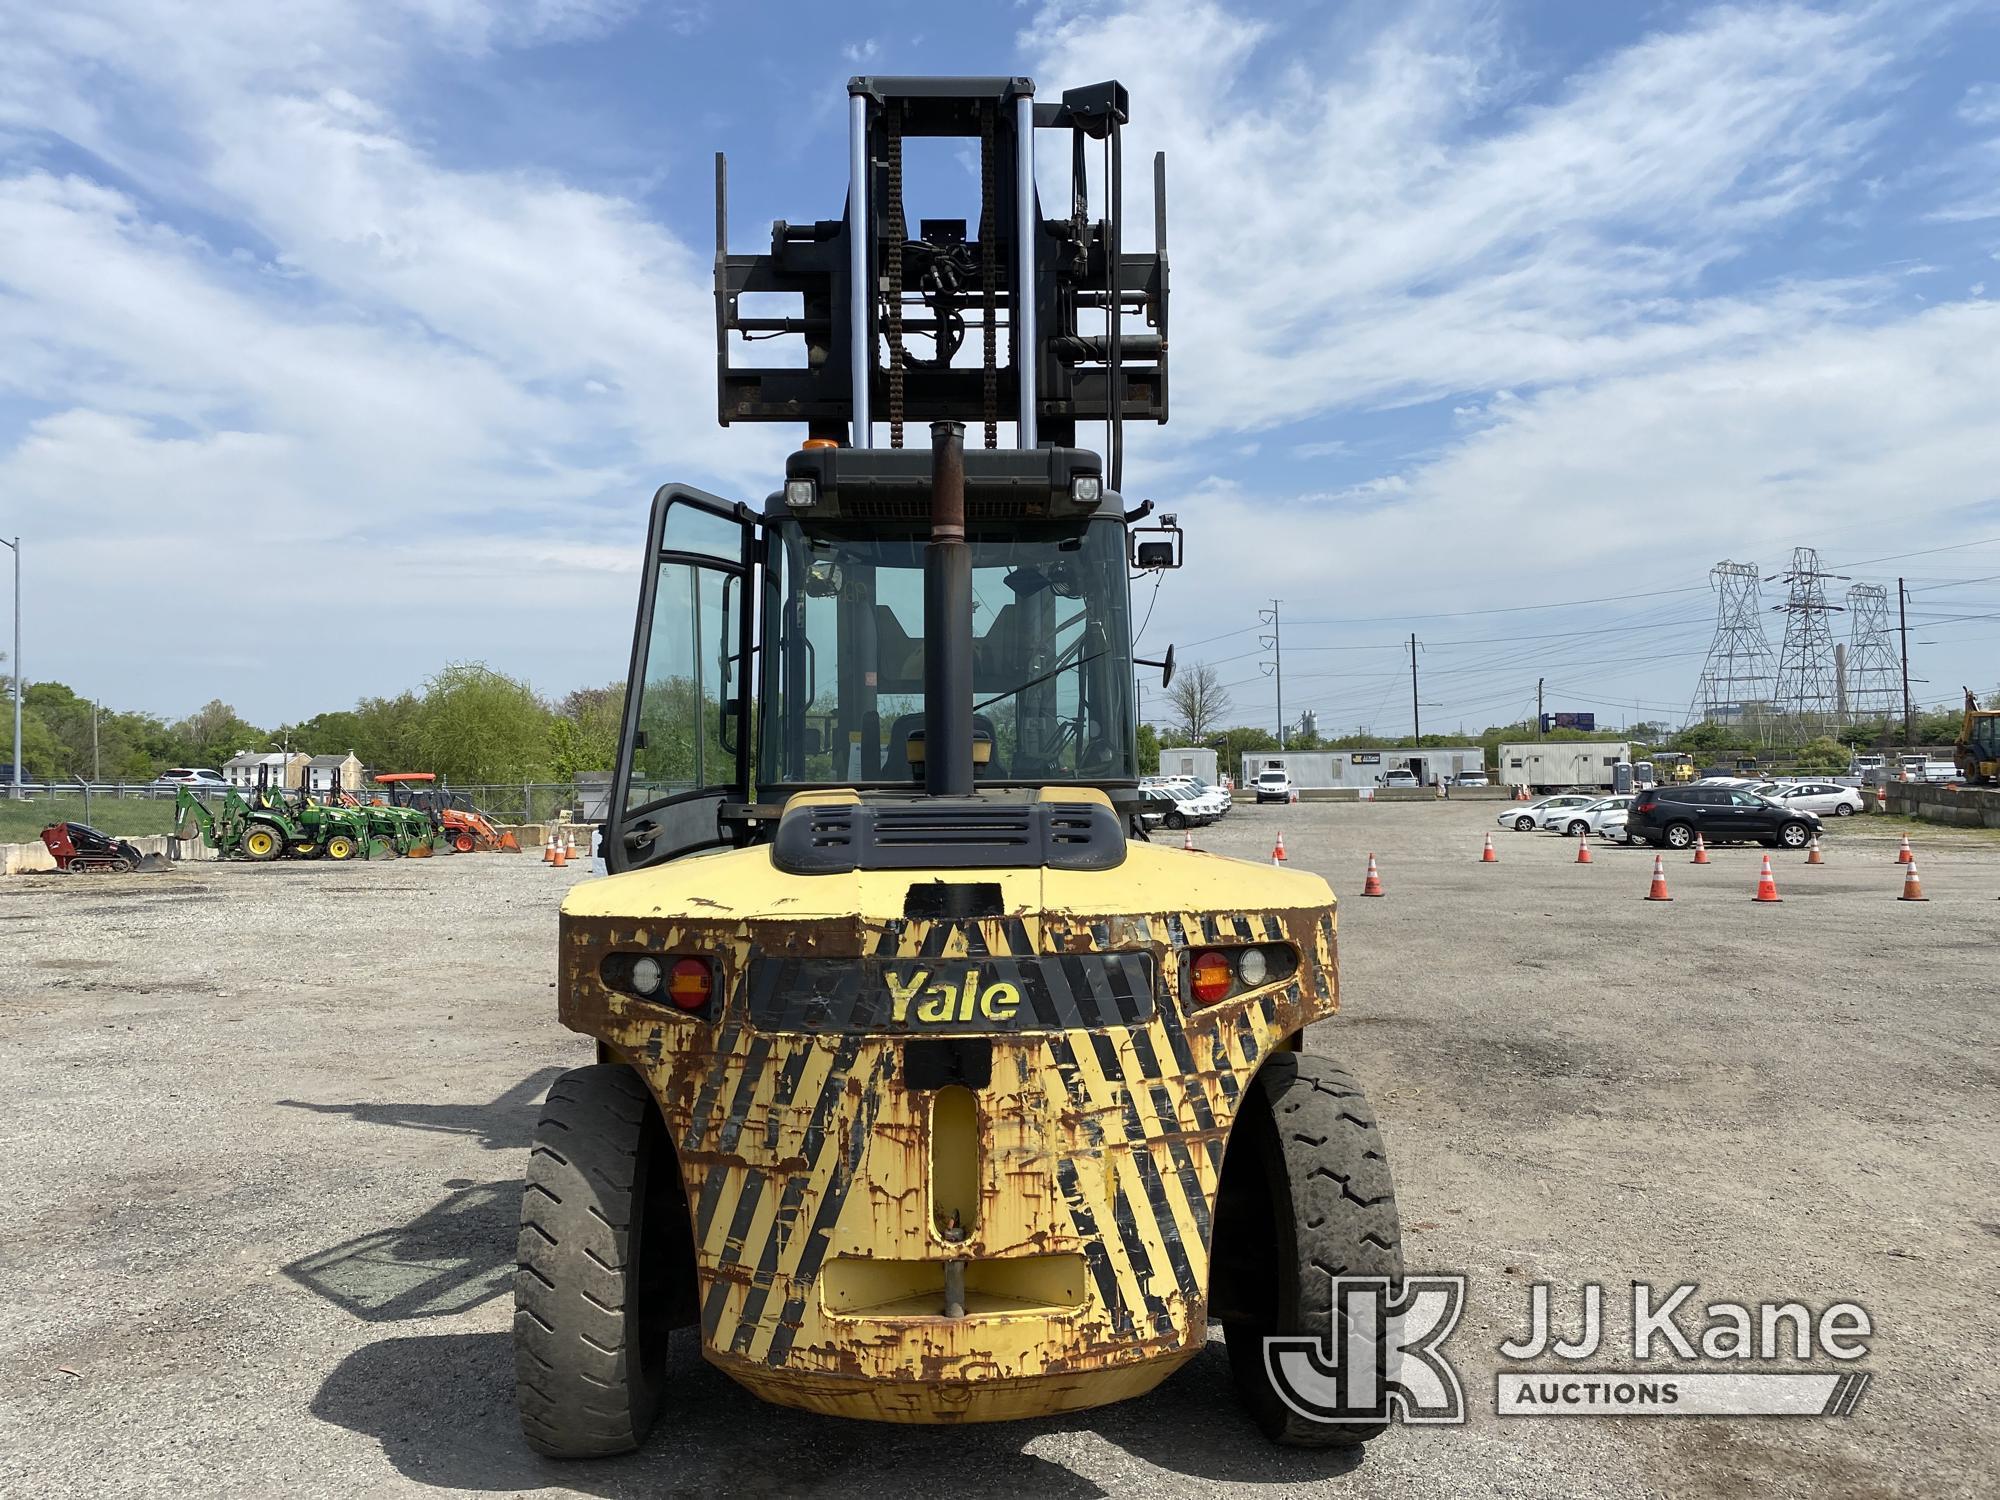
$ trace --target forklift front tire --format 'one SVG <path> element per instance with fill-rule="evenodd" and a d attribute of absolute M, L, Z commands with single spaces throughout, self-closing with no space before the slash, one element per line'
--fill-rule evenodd
<path fill-rule="evenodd" d="M 1355 1447 L 1383 1433 L 1387 1423 L 1324 1421 L 1302 1415 L 1280 1397 L 1267 1368 L 1264 1341 L 1273 1335 L 1345 1340 L 1345 1320 L 1333 1297 L 1334 1276 L 1384 1276 L 1399 1285 L 1403 1267 L 1393 1183 L 1373 1111 L 1355 1078 L 1326 1058 L 1299 1052 L 1272 1055 L 1255 1080 L 1231 1136 L 1224 1170 L 1222 1211 L 1217 1231 L 1217 1269 L 1231 1279 L 1223 1292 L 1225 1341 L 1238 1394 L 1270 1441 L 1286 1446 L 1316 1448 Z M 1390 1350 L 1378 1350 L 1386 1373 Z"/>
<path fill-rule="evenodd" d="M 692 1244 L 675 1161 L 652 1099 L 639 1075 L 623 1064 L 602 1064 L 567 1072 L 552 1085 L 536 1129 L 523 1197 L 515 1291 L 516 1396 L 524 1437 L 541 1454 L 562 1458 L 609 1456 L 634 1450 L 645 1439 L 660 1405 L 669 1330 L 675 1321 L 674 1275 L 684 1267 L 691 1280 Z"/>
<path fill-rule="evenodd" d="M 254 825 L 245 833 L 243 841 L 243 851 L 248 858 L 254 861 L 264 862 L 276 859 L 284 851 L 285 840 L 275 829 L 262 825 Z"/>

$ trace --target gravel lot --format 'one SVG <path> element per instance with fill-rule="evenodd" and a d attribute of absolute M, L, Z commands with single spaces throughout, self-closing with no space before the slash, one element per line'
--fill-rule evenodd
<path fill-rule="evenodd" d="M 1216 851 L 1262 858 L 1281 826 L 1294 864 L 1328 873 L 1340 895 L 1345 1010 L 1309 1039 L 1367 1079 L 1385 1124 L 1414 1269 L 1468 1273 L 1471 1303 L 1452 1344 L 1472 1409 L 1467 1427 L 1393 1432 L 1360 1460 L 1268 1450 L 1235 1408 L 1219 1343 L 1147 1400 L 1043 1423 L 949 1431 L 880 1428 L 761 1407 L 678 1345 L 675 1409 L 640 1456 L 596 1465 L 553 1465 L 527 1453 L 513 1427 L 508 1288 L 523 1150 L 548 1081 L 592 1053 L 551 1019 L 556 900 L 576 874 L 497 855 L 371 865 L 188 866 L 149 878 L 16 877 L 0 885 L 0 1032 L 11 1206 L 0 1235 L 0 1491 L 19 1495 L 886 1494 L 1189 1495 L 1288 1486 L 1350 1496 L 1987 1495 L 2000 1486 L 1994 1336 L 2000 1265 L 2000 1117 L 1995 925 L 2000 844 L 1935 830 L 1918 843 L 1929 904 L 1900 904 L 1892 838 L 1871 819 L 1836 828 L 1822 869 L 1778 857 L 1782 906 L 1752 905 L 1757 851 L 1723 850 L 1706 870 L 1671 859 L 1672 905 L 1644 904 L 1651 853 L 1605 848 L 1581 868 L 1567 839 L 1499 832 L 1500 865 L 1476 862 L 1499 805 L 1243 807 L 1197 840 Z M 1876 1319 L 1867 1399 L 1847 1420 L 1499 1420 L 1491 1408 L 1497 1341 L 1521 1329 L 1528 1283 L 1589 1280 L 1619 1307 L 1629 1282 L 1699 1280 L 1706 1296 L 1863 1302 Z M 1356 900 L 1368 851 L 1379 856 L 1388 898 Z M 1620 1366 L 1621 1320 L 1599 1368 Z"/>

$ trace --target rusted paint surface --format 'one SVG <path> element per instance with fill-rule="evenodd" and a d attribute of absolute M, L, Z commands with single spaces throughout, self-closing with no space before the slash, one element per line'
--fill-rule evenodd
<path fill-rule="evenodd" d="M 1202 1344 L 1214 1197 L 1236 1104 L 1263 1057 L 1338 1008 L 1336 936 L 1330 905 L 1261 912 L 1030 913 L 959 923 L 877 915 L 747 918 L 690 899 L 682 913 L 636 919 L 564 915 L 559 996 L 564 1024 L 605 1041 L 649 1080 L 678 1153 L 695 1229 L 704 1348 L 711 1360 L 764 1396 L 813 1409 L 904 1420 L 972 1420 L 1066 1409 L 1145 1390 Z M 903 1036 L 758 1033 L 740 985 L 752 954 L 823 958 L 946 958 L 981 949 L 996 956 L 1151 952 L 1158 976 L 1156 1013 L 1148 1023 L 1089 1031 L 992 1033 L 992 1082 L 977 1092 L 977 1201 L 964 1245 L 949 1245 L 937 1231 L 947 1206 L 931 1203 L 931 1126 L 926 1094 L 902 1083 Z M 836 1256 L 904 1263 L 1078 1254 L 1088 1267 L 1081 1307 L 990 1310 L 960 1320 L 901 1308 L 864 1315 L 826 1310 L 816 1292 L 819 1269 Z M 710 1021 L 606 988 L 599 966 L 612 951 L 711 955 L 719 964 L 720 1006 Z M 1285 941 L 1299 949 L 1299 971 L 1285 981 L 1206 1009 L 1181 994 L 1183 961 L 1192 947 Z"/>

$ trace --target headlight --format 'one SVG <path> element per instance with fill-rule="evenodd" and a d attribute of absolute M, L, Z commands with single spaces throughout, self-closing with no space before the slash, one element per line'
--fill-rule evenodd
<path fill-rule="evenodd" d="M 784 494 L 786 506 L 801 509 L 810 508 L 816 503 L 816 482 L 810 477 L 787 478 Z"/>
<path fill-rule="evenodd" d="M 1088 474 L 1079 474 L 1072 477 L 1071 498 L 1073 502 L 1081 506 L 1093 506 L 1100 502 L 1102 491 L 1102 484 L 1100 476 Z"/>
<path fill-rule="evenodd" d="M 634 989 L 640 994 L 650 996 L 658 993 L 663 977 L 662 966 L 658 960 L 649 956 L 642 956 L 634 961 L 631 970 L 631 981 Z"/>
<path fill-rule="evenodd" d="M 1237 977 L 1245 988 L 1253 988 L 1262 984 L 1268 974 L 1269 966 L 1263 950 L 1254 947 L 1243 950 L 1237 961 Z"/>

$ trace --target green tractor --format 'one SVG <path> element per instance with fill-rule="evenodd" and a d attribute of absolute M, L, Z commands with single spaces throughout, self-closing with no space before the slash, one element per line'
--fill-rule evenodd
<path fill-rule="evenodd" d="M 343 861 L 356 858 L 375 859 L 394 857 L 397 852 L 391 840 L 373 831 L 360 810 L 313 798 L 302 788 L 290 810 L 291 818 L 302 834 L 302 841 L 288 847 L 288 852 L 296 857 Z"/>
<path fill-rule="evenodd" d="M 326 801 L 334 808 L 351 813 L 359 818 L 371 837 L 387 844 L 392 853 L 407 857 L 427 857 L 449 845 L 441 838 L 439 815 L 433 810 L 394 806 L 381 799 L 365 800 L 358 794 L 343 790 L 336 771 Z"/>
<path fill-rule="evenodd" d="M 260 784 L 246 796 L 232 787 L 225 793 L 218 810 L 212 810 L 186 786 L 178 790 L 175 807 L 176 837 L 187 840 L 199 838 L 222 857 L 267 862 L 285 856 L 336 860 L 392 857 L 397 851 L 391 839 L 374 833 L 358 810 L 316 802 L 302 790 L 293 802 L 260 777 Z"/>
<path fill-rule="evenodd" d="M 199 839 L 223 858 L 243 858 L 262 863 L 277 859 L 292 847 L 310 842 L 310 837 L 279 798 L 274 805 L 257 805 L 232 788 L 224 794 L 219 810 L 212 811 L 185 785 L 177 791 L 175 809 L 175 837 L 185 840 Z M 262 803 L 269 800 L 262 787 L 254 794 Z"/>

